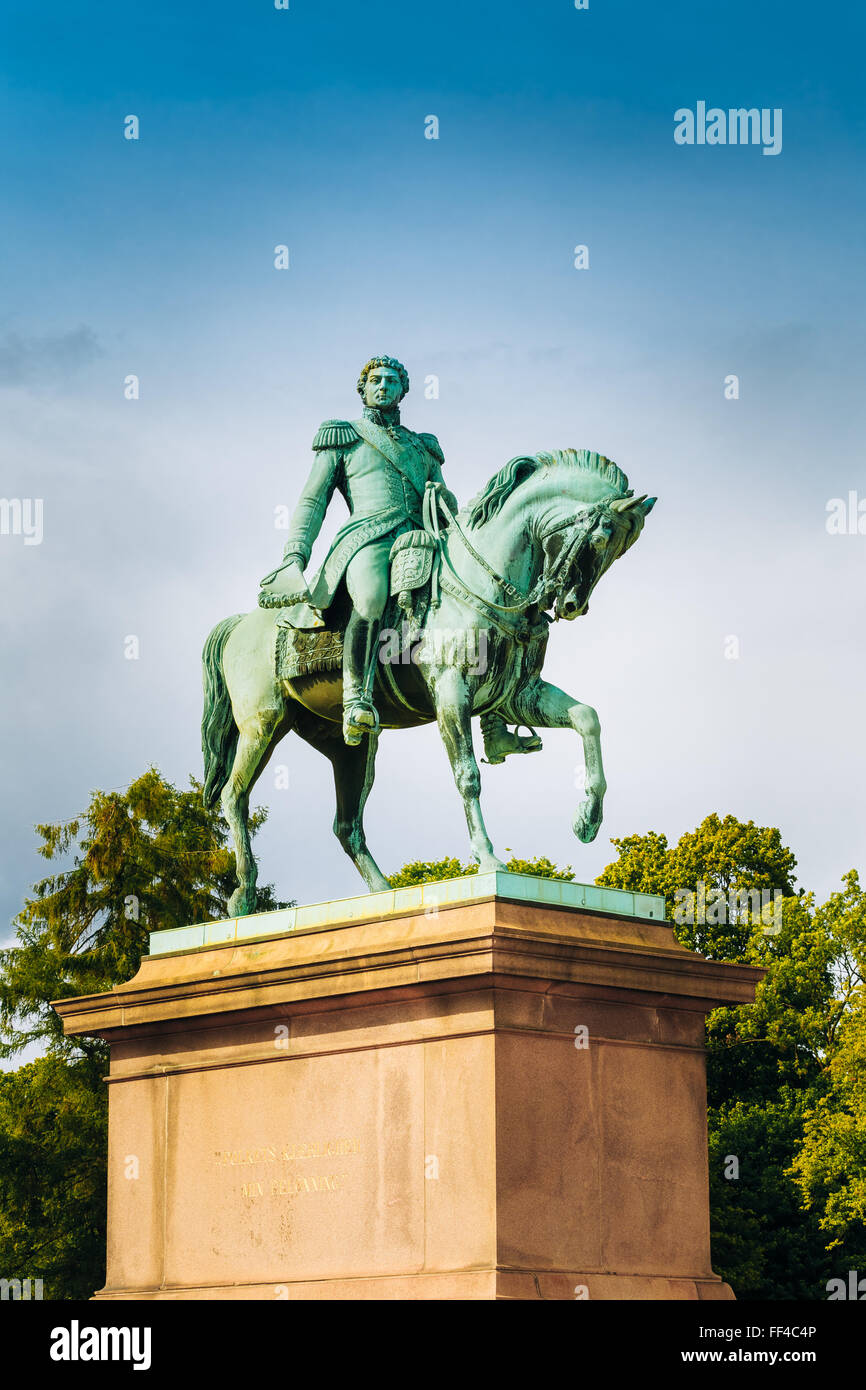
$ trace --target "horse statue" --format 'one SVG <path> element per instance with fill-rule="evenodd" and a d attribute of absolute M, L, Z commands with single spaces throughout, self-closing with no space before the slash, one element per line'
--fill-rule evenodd
<path fill-rule="evenodd" d="M 435 552 L 424 592 L 395 588 L 384 618 L 374 684 L 381 730 L 410 728 L 436 721 L 465 811 L 472 855 L 482 872 L 504 868 L 487 835 L 480 803 L 481 777 L 473 746 L 471 716 L 508 721 L 522 728 L 572 728 L 582 739 L 586 767 L 585 794 L 572 822 L 577 839 L 589 844 L 599 831 L 606 790 L 596 710 L 541 678 L 550 622 L 582 616 L 600 576 L 635 542 L 656 499 L 634 495 L 623 472 L 608 459 L 587 450 L 566 449 L 515 458 L 497 473 L 475 499 L 455 515 L 433 494 L 425 511 L 425 530 L 409 533 Z M 211 632 L 203 650 L 205 802 L 220 805 L 234 839 L 238 885 L 229 902 L 229 914 L 236 917 L 255 911 L 257 870 L 247 828 L 250 792 L 278 742 L 291 730 L 331 760 L 336 792 L 335 834 L 372 892 L 390 886 L 367 847 L 362 816 L 373 782 L 380 728 L 352 747 L 342 737 L 341 631 L 346 624 L 348 597 L 343 591 L 327 611 L 327 629 L 313 634 L 287 634 L 278 610 L 262 608 L 224 619 Z M 534 751 L 541 743 L 536 740 L 514 751 Z"/>

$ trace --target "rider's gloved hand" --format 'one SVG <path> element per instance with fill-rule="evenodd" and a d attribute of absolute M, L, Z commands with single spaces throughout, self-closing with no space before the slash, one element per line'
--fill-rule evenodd
<path fill-rule="evenodd" d="M 444 482 L 436 481 L 428 484 L 436 494 L 438 498 L 442 499 L 452 513 L 456 513 L 459 509 L 459 504 L 456 497 L 446 486 Z"/>
<path fill-rule="evenodd" d="M 262 587 L 273 585 L 281 592 L 291 592 L 298 591 L 302 596 L 307 587 L 302 566 L 299 560 L 291 559 L 264 577 L 260 582 Z"/>
<path fill-rule="evenodd" d="M 261 582 L 260 586 L 264 593 L 270 596 L 279 596 L 288 604 L 305 601 L 318 615 L 319 610 L 315 608 L 305 578 L 300 558 L 291 558 L 280 567 L 265 576 Z"/>

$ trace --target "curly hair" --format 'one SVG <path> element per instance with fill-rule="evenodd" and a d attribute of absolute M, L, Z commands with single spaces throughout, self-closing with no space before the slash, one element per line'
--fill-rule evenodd
<path fill-rule="evenodd" d="M 385 366 L 397 371 L 400 377 L 402 386 L 401 400 L 409 392 L 409 377 L 405 367 L 396 359 L 385 356 L 377 356 L 369 360 L 362 368 L 357 385 L 358 394 L 363 398 L 365 385 L 370 370 L 376 367 Z"/>

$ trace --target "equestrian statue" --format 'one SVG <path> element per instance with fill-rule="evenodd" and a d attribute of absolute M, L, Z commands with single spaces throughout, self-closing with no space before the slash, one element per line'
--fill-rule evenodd
<path fill-rule="evenodd" d="M 573 819 L 574 834 L 587 844 L 599 833 L 605 784 L 596 711 L 541 678 L 551 622 L 582 616 L 599 577 L 635 542 L 656 498 L 634 495 L 622 470 L 598 453 L 570 448 L 514 458 L 462 509 L 443 479 L 444 454 L 434 434 L 415 434 L 401 423 L 399 406 L 410 386 L 402 363 L 380 355 L 364 364 L 357 387 L 364 406 L 360 419 L 324 421 L 313 438 L 314 465 L 294 511 L 281 565 L 262 580 L 257 609 L 224 619 L 211 632 L 203 650 L 205 801 L 222 808 L 234 840 L 238 883 L 228 905 L 232 917 L 255 911 L 256 869 L 247 826 L 250 792 L 281 737 L 292 730 L 331 761 L 336 789 L 335 833 L 372 892 L 389 886 L 366 845 L 362 813 L 372 786 L 380 732 L 437 722 L 464 806 L 473 857 L 482 872 L 505 867 L 494 852 L 482 817 L 480 772 L 473 745 L 471 717 L 478 714 L 487 763 L 541 749 L 537 728 L 573 728 L 582 738 L 586 766 L 585 795 Z M 341 493 L 350 512 L 310 585 L 303 574 L 335 490 Z"/>

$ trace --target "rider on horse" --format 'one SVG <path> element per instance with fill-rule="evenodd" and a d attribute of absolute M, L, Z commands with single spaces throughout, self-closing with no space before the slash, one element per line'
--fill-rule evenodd
<path fill-rule="evenodd" d="M 291 609 L 280 624 L 300 628 L 323 627 L 322 611 L 330 606 L 344 578 L 352 606 L 343 644 L 343 733 L 346 744 L 355 745 L 380 725 L 373 697 L 378 637 L 389 590 L 389 556 L 396 536 L 422 526 L 422 504 L 427 483 L 432 484 L 453 513 L 459 509 L 457 500 L 442 478 L 443 452 L 434 434 L 415 434 L 400 423 L 399 403 L 409 390 L 408 372 L 398 360 L 380 355 L 369 360 L 362 369 L 356 386 L 364 404 L 363 416 L 355 421 L 331 420 L 322 423 L 313 442 L 315 461 L 292 518 L 282 565 L 263 579 L 259 606 Z M 309 590 L 303 574 L 335 489 L 343 495 L 351 516 L 339 531 Z M 508 753 L 530 751 L 541 744 L 511 734 L 500 716 L 491 715 L 482 722 L 489 762 L 500 762 Z"/>

